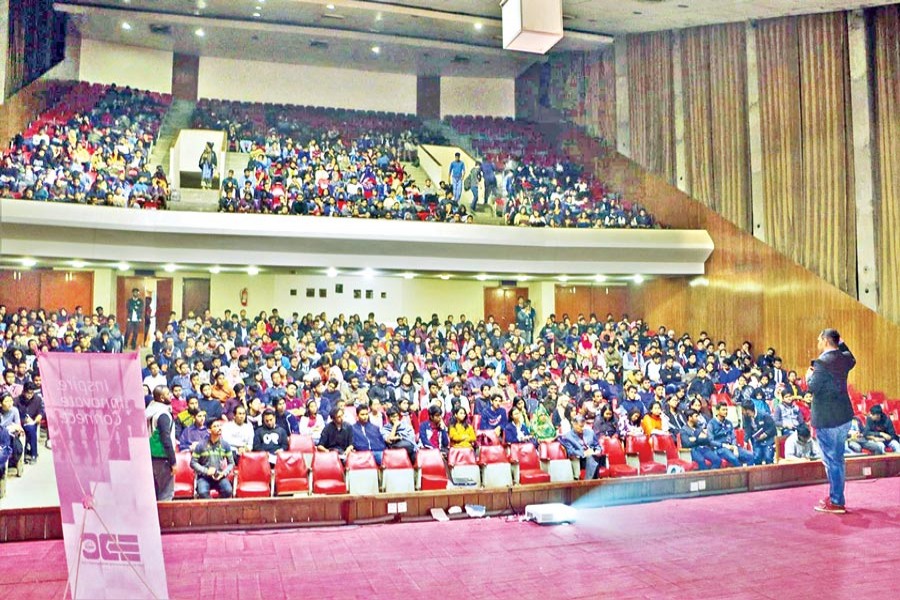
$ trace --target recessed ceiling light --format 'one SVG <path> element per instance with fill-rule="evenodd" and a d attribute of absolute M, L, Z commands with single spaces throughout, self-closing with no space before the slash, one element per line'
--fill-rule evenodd
<path fill-rule="evenodd" d="M 402 278 L 409 280 L 415 278 L 416 274 L 411 272 L 406 272 L 402 274 Z"/>
<path fill-rule="evenodd" d="M 125 262 L 119 262 L 116 266 L 119 271 L 126 271 L 130 270 L 130 266 L 129 263 Z"/>
<path fill-rule="evenodd" d="M 248 266 L 247 271 L 248 275 L 253 276 L 258 275 L 260 271 L 259 267 L 253 266 Z"/>
<path fill-rule="evenodd" d="M 473 25 L 474 29 L 478 31 L 481 31 L 483 28 L 483 24 L 480 22 L 475 22 Z"/>
<path fill-rule="evenodd" d="M 569 277 L 565 275 L 560 275 L 562 276 L 557 277 L 558 281 L 565 283 L 569 281 Z"/>
<path fill-rule="evenodd" d="M 201 28 L 197 28 L 194 33 L 198 37 L 204 37 L 205 35 L 205 31 Z"/>
<path fill-rule="evenodd" d="M 632 277 L 635 284 L 640 284 L 644 282 L 644 278 L 641 274 L 637 274 Z"/>
<path fill-rule="evenodd" d="M 262 15 L 258 12 L 254 12 L 252 15 L 253 17 L 258 18 Z"/>
<path fill-rule="evenodd" d="M 198 0 L 196 5 L 198 10 L 202 10 L 206 8 L 207 8 L 207 4 L 205 0 Z"/>
<path fill-rule="evenodd" d="M 218 274 L 221 272 L 221 268 L 218 266 L 214 266 L 209 268 L 209 272 L 213 274 Z"/>
<path fill-rule="evenodd" d="M 379 12 L 379 13 L 376 14 L 375 19 L 376 22 L 379 22 L 383 20 L 383 14 Z"/>
<path fill-rule="evenodd" d="M 599 274 L 594 276 L 594 281 L 598 283 L 602 283 L 606 281 L 607 279 L 605 275 L 604 275 Z"/>
<path fill-rule="evenodd" d="M 128 31 L 132 29 L 132 26 L 127 22 L 122 22 L 121 27 L 123 30 Z"/>
<path fill-rule="evenodd" d="M 531 278 L 530 277 L 526 275 L 520 275 L 516 277 L 517 282 L 518 281 L 523 281 L 521 282 L 527 281 Z"/>
<path fill-rule="evenodd" d="M 257 5 L 256 7 L 255 5 L 255 10 L 259 11 L 262 10 L 261 6 Z"/>
<path fill-rule="evenodd" d="M 381 50 L 380 46 L 373 46 L 371 49 L 372 52 L 377 55 L 378 54 L 380 54 Z"/>
<path fill-rule="evenodd" d="M 334 268 L 335 267 L 331 267 L 326 270 L 326 274 L 328 278 L 333 278 L 337 277 L 339 273 L 338 269 Z"/>
<path fill-rule="evenodd" d="M 333 4 L 327 4 L 326 7 L 329 10 L 335 10 L 335 5 Z"/>
<path fill-rule="evenodd" d="M 175 272 L 178 268 L 177 264 L 169 263 L 163 266 L 165 272 L 171 273 Z"/>
<path fill-rule="evenodd" d="M 37 262 L 35 259 L 31 258 L 24 258 L 20 261 L 23 267 L 30 268 L 36 266 Z"/>
<path fill-rule="evenodd" d="M 483 282 L 483 281 L 487 281 L 489 278 L 490 277 L 486 274 L 480 274 L 476 276 L 476 279 Z"/>
<path fill-rule="evenodd" d="M 70 263 L 71 267 L 79 269 L 87 267 L 87 263 L 83 261 L 79 260 L 74 260 L 70 261 Z"/>
<path fill-rule="evenodd" d="M 445 280 L 445 281 L 450 279 L 452 275 L 448 274 L 442 274 L 441 276 L 440 274 L 440 279 Z"/>
<path fill-rule="evenodd" d="M 376 272 L 373 269 L 369 268 L 364 268 L 360 273 L 361 276 L 368 279 L 374 278 L 376 276 Z"/>

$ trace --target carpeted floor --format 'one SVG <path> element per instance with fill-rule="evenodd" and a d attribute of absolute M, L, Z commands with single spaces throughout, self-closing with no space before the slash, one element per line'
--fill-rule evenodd
<path fill-rule="evenodd" d="M 436 600 L 506 598 L 514 599 L 563 598 L 817 598 L 889 598 L 898 595 L 897 557 L 900 528 L 900 478 L 849 482 L 847 495 L 852 511 L 844 516 L 815 513 L 811 507 L 825 494 L 822 486 L 584 510 L 575 526 L 541 526 L 501 518 L 323 529 L 170 535 L 163 537 L 171 598 L 255 598 L 309 597 L 317 599 L 426 598 Z M 0 545 L 0 598 L 61 598 L 65 587 L 65 562 L 62 541 Z"/>

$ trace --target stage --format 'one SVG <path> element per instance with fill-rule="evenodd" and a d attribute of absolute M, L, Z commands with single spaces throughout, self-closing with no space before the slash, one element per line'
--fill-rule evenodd
<path fill-rule="evenodd" d="M 805 598 L 886 597 L 896 578 L 896 533 L 900 524 L 900 477 L 848 482 L 847 495 L 851 512 L 842 516 L 814 512 L 811 507 L 826 494 L 824 485 L 582 510 L 576 525 L 540 526 L 500 516 L 488 519 L 306 529 L 167 534 L 163 540 L 171 598 L 278 598 L 308 594 L 317 598 L 438 598 L 442 600 L 482 598 Z M 62 598 L 66 575 L 62 540 L 3 544 L 0 598 Z"/>

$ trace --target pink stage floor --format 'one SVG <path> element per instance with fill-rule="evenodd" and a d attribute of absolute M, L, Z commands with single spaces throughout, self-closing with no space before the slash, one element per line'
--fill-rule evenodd
<path fill-rule="evenodd" d="M 540 526 L 501 518 L 320 529 L 170 535 L 163 537 L 171 598 L 256 598 L 308 597 L 321 599 L 426 598 L 433 600 L 504 598 L 719 598 L 890 598 L 898 595 L 897 557 L 900 528 L 900 478 L 849 482 L 847 494 L 852 511 L 844 516 L 815 513 L 811 507 L 825 494 L 823 486 L 585 510 L 576 526 Z M 65 563 L 62 541 L 7 544 L 0 546 L 0 598 L 61 598 L 65 587 Z"/>

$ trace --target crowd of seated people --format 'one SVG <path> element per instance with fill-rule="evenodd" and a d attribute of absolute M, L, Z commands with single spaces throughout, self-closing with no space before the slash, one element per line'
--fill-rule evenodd
<path fill-rule="evenodd" d="M 445 118 L 452 127 L 470 139 L 473 147 L 481 156 L 484 175 L 476 174 L 476 178 L 484 178 L 485 196 L 497 195 L 497 210 L 509 225 L 539 227 L 606 228 L 654 228 L 659 226 L 644 207 L 627 201 L 584 172 L 580 166 L 572 164 L 565 155 L 547 141 L 539 126 L 531 122 L 496 118 L 452 116 Z"/>
<path fill-rule="evenodd" d="M 373 450 L 372 435 L 339 435 L 334 425 L 354 427 L 361 410 L 382 435 L 381 443 L 414 453 L 420 448 L 472 448 L 484 443 L 540 443 L 558 439 L 571 454 L 606 439 L 625 444 L 664 435 L 689 451 L 698 468 L 774 462 L 776 437 L 787 436 L 783 457 L 814 460 L 817 456 L 808 423 L 811 395 L 795 371 L 787 371 L 773 349 L 755 357 L 749 341 L 733 352 L 703 333 L 696 339 L 667 329 L 652 330 L 638 318 L 550 317 L 535 338 L 512 325 L 504 331 L 491 318 L 474 323 L 465 317 L 399 319 L 392 325 L 376 322 L 373 316 L 280 315 L 277 310 L 255 316 L 239 313 L 174 316 L 152 338 L 143 374 L 148 403 L 159 385 L 171 391 L 172 408 L 181 448 L 188 450 L 204 439 L 212 422 L 226 420 L 223 436 L 238 454 L 253 449 L 277 452 L 254 442 L 249 429 L 264 426 L 266 412 L 274 414 L 273 431 L 310 437 L 321 450 L 338 450 L 343 457 L 354 450 Z M 67 352 L 118 352 L 124 345 L 118 322 L 101 311 L 91 314 L 0 308 L 0 347 L 4 377 L 0 392 L 4 402 L 0 422 L 13 438 L 13 459 L 25 452 L 36 461 L 37 439 L 24 426 L 40 422 L 40 381 L 34 354 L 39 350 Z M 859 416 L 847 440 L 847 453 L 877 453 L 900 450 L 895 426 L 897 401 L 888 401 Z"/>
<path fill-rule="evenodd" d="M 20 199 L 135 208 L 161 209 L 166 207 L 170 194 L 168 181 L 160 165 L 154 169 L 148 162 L 163 117 L 171 101 L 170 96 L 113 85 L 106 86 L 77 83 L 56 105 L 33 122 L 26 131 L 16 136 L 0 160 L 0 196 Z"/>
<path fill-rule="evenodd" d="M 472 222 L 464 206 L 445 201 L 447 192 L 427 181 L 413 181 L 400 161 L 416 161 L 416 148 L 426 134 L 418 118 L 408 115 L 294 106 L 278 106 L 203 100 L 195 113 L 194 126 L 226 130 L 238 149 L 250 155 L 243 174 L 229 173 L 222 183 L 219 210 L 225 212 L 282 214 L 454 222 Z"/>

